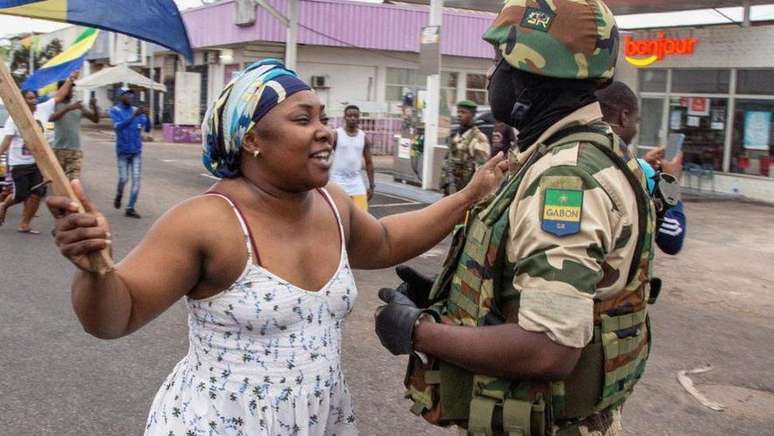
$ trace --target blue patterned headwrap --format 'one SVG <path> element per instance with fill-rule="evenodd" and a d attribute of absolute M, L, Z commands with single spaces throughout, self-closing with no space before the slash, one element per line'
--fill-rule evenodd
<path fill-rule="evenodd" d="M 245 135 L 272 109 L 290 96 L 298 92 L 312 89 L 301 80 L 294 71 L 287 69 L 279 59 L 265 59 L 251 65 L 241 72 L 226 86 L 217 100 L 207 111 L 202 126 L 203 150 L 203 165 L 216 177 L 231 178 L 240 176 L 240 152 Z"/>

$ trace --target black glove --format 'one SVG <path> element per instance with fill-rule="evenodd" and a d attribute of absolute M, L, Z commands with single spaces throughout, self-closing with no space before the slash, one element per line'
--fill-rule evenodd
<path fill-rule="evenodd" d="M 379 298 L 387 304 L 377 309 L 375 324 L 375 330 L 382 344 L 386 348 L 394 355 L 410 354 L 413 350 L 413 338 L 414 328 L 418 319 L 423 313 L 408 297 L 394 289 L 383 288 L 379 292 Z"/>
<path fill-rule="evenodd" d="M 396 267 L 396 273 L 403 282 L 397 289 L 397 291 L 408 297 L 420 308 L 426 308 L 430 306 L 429 295 L 432 289 L 434 283 L 434 279 L 424 275 L 412 268 L 404 265 Z"/>

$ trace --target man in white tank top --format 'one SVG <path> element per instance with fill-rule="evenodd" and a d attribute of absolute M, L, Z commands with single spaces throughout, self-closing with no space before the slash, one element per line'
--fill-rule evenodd
<path fill-rule="evenodd" d="M 336 128 L 335 141 L 335 155 L 330 177 L 332 181 L 341 186 L 348 195 L 352 198 L 356 205 L 364 210 L 368 211 L 368 202 L 372 197 L 375 185 L 374 178 L 374 169 L 371 154 L 371 141 L 359 127 L 360 121 L 360 110 L 357 106 L 352 105 L 345 107 L 345 128 Z M 362 175 L 363 160 L 364 160 L 369 183 L 367 188 Z"/>

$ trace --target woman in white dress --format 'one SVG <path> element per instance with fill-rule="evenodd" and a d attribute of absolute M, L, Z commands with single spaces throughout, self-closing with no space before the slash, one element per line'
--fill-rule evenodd
<path fill-rule="evenodd" d="M 76 181 L 72 184 L 88 210 L 81 215 L 67 197 L 52 197 L 47 202 L 57 221 L 55 235 L 60 251 L 79 268 L 72 287 L 74 309 L 87 332 L 102 339 L 120 338 L 142 327 L 183 297 L 189 312 L 189 352 L 174 369 L 155 396 L 144 431 L 148 435 L 356 435 L 356 419 L 340 362 L 342 322 L 353 307 L 357 292 L 351 268 L 378 269 L 399 264 L 433 247 L 464 219 L 466 209 L 498 187 L 506 164 L 501 156 L 489 162 L 466 189 L 420 211 L 377 220 L 356 207 L 341 189 L 327 183 L 333 156 L 332 133 L 326 126 L 324 108 L 310 88 L 276 60 L 264 60 L 249 67 L 230 83 L 208 113 L 204 125 L 204 164 L 214 175 L 224 178 L 206 193 L 179 204 L 159 219 L 138 246 L 109 273 L 101 275 L 92 271 L 86 255 L 110 246 L 110 230 L 105 218 L 89 202 Z"/>

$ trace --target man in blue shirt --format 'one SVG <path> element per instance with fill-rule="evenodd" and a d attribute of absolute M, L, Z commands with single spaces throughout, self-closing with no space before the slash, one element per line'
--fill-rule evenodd
<path fill-rule="evenodd" d="M 134 94 L 131 89 L 125 88 L 120 90 L 119 95 L 120 103 L 111 108 L 110 113 L 116 136 L 116 148 L 119 178 L 117 187 L 117 191 L 114 201 L 114 207 L 120 210 L 125 185 L 128 179 L 130 173 L 132 181 L 130 196 L 125 215 L 132 218 L 141 218 L 135 208 L 140 189 L 141 171 L 142 131 L 149 132 L 151 128 L 150 120 L 145 112 L 145 108 L 133 106 Z"/>
<path fill-rule="evenodd" d="M 616 80 L 596 94 L 602 108 L 604 119 L 628 147 L 638 132 L 640 120 L 640 111 L 637 97 L 627 85 Z M 683 204 L 680 200 L 675 207 L 667 209 L 658 220 L 658 226 L 655 237 L 656 244 L 666 254 L 677 255 L 682 249 L 686 233 L 687 223 Z M 664 148 L 659 148 L 647 154 L 644 159 L 640 159 L 640 164 L 648 177 L 649 193 L 654 194 L 656 170 L 669 174 L 680 180 L 682 173 L 682 152 L 671 161 L 664 161 Z"/>

